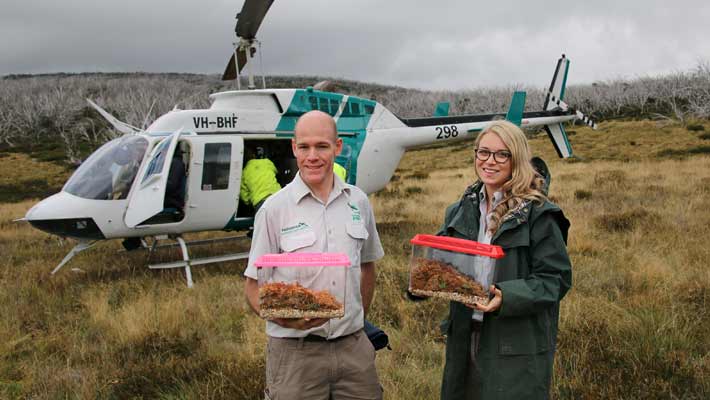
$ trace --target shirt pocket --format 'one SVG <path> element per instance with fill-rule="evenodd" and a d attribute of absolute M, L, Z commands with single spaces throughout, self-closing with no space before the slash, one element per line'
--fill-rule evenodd
<path fill-rule="evenodd" d="M 309 228 L 283 235 L 282 233 L 280 240 L 280 246 L 282 251 L 288 253 L 309 247 L 315 244 L 316 240 L 315 232 L 310 228 Z"/>
<path fill-rule="evenodd" d="M 348 223 L 346 226 L 346 231 L 349 236 L 353 239 L 363 241 L 369 239 L 369 234 L 367 230 L 363 224 L 359 224 Z"/>
<path fill-rule="evenodd" d="M 369 238 L 369 234 L 364 225 L 360 223 L 356 224 L 348 223 L 345 225 L 348 240 L 347 249 L 342 249 L 347 252 L 353 266 L 360 266 L 360 255 L 365 241 Z"/>
<path fill-rule="evenodd" d="M 314 231 L 310 227 L 299 231 L 290 233 L 282 236 L 280 242 L 282 251 L 286 253 L 301 252 L 305 252 L 312 248 L 316 241 L 316 236 Z M 308 267 L 286 267 L 285 270 L 288 277 L 288 281 L 296 281 L 303 286 L 310 287 L 317 276 L 320 268 Z"/>

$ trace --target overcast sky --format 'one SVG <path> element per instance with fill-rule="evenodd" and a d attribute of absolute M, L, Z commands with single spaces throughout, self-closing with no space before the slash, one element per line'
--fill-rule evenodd
<path fill-rule="evenodd" d="M 548 85 L 557 59 L 564 52 L 571 61 L 568 84 L 583 83 L 619 78 L 630 78 L 689 70 L 710 59 L 710 0 L 598 0 L 594 1 L 454 0 L 425 1 L 401 0 L 275 0 L 257 35 L 262 42 L 264 70 L 267 74 L 290 75 L 318 75 L 426 89 L 462 89 L 513 84 L 523 84 L 542 87 Z M 236 15 L 244 0 L 207 0 L 197 1 L 137 0 L 110 1 L 82 0 L 0 0 L 0 75 L 22 73 L 119 71 L 221 73 L 231 52 Z"/>

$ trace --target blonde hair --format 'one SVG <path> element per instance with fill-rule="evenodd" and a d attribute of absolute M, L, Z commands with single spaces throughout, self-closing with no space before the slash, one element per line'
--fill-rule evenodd
<path fill-rule="evenodd" d="M 478 148 L 483 137 L 488 134 L 495 134 L 501 139 L 511 154 L 510 160 L 506 161 L 511 163 L 511 176 L 501 187 L 502 199 L 492 211 L 488 230 L 492 236 L 501 225 L 507 215 L 513 212 L 525 202 L 532 201 L 542 204 L 547 198 L 543 192 L 544 180 L 535 170 L 530 161 L 532 154 L 526 136 L 518 126 L 507 121 L 495 121 L 486 127 L 478 136 L 475 142 L 475 148 Z M 478 171 L 474 168 L 476 175 L 480 181 Z"/>

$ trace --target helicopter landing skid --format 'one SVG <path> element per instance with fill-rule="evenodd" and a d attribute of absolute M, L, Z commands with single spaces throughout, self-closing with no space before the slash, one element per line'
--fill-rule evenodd
<path fill-rule="evenodd" d="M 187 244 L 181 236 L 174 237 L 178 243 L 182 252 L 183 260 L 179 261 L 148 265 L 148 269 L 160 269 L 183 268 L 186 270 L 185 271 L 188 289 L 193 287 L 193 283 L 191 271 L 191 266 L 201 265 L 213 263 L 245 259 L 249 257 L 249 252 L 235 253 L 218 256 L 190 259 L 189 253 L 187 248 Z M 156 247 L 157 240 L 153 242 L 150 250 L 151 254 Z"/>
<path fill-rule="evenodd" d="M 98 241 L 79 241 L 79 243 L 69 252 L 55 269 L 51 273 L 52 276 L 59 271 L 62 267 L 78 253 L 87 249 L 93 246 Z"/>

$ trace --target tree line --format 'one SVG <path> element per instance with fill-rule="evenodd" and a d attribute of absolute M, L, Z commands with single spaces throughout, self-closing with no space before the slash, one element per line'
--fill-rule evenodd
<path fill-rule="evenodd" d="M 78 162 L 97 146 L 119 135 L 84 100 L 89 97 L 121 120 L 140 128 L 145 127 L 159 116 L 175 108 L 184 109 L 209 108 L 209 93 L 235 89 L 235 83 L 221 81 L 218 75 L 125 73 L 90 73 L 86 74 L 10 75 L 0 79 L 0 151 L 11 151 L 46 143 L 61 150 L 63 161 Z M 653 118 L 674 119 L 686 124 L 690 119 L 710 119 L 710 64 L 701 61 L 694 69 L 653 77 L 640 77 L 633 79 L 617 79 L 567 87 L 565 98 L 567 103 L 598 120 L 626 118 L 648 119 Z M 431 115 L 437 102 L 450 102 L 450 115 L 477 113 L 506 112 L 513 90 L 527 90 L 527 110 L 539 110 L 543 103 L 547 88 L 513 85 L 454 91 L 429 91 L 335 79 L 333 91 L 377 100 L 397 115 L 411 117 Z M 303 76 L 289 77 L 267 77 L 267 85 L 272 88 L 305 87 L 313 85 L 323 78 Z"/>

